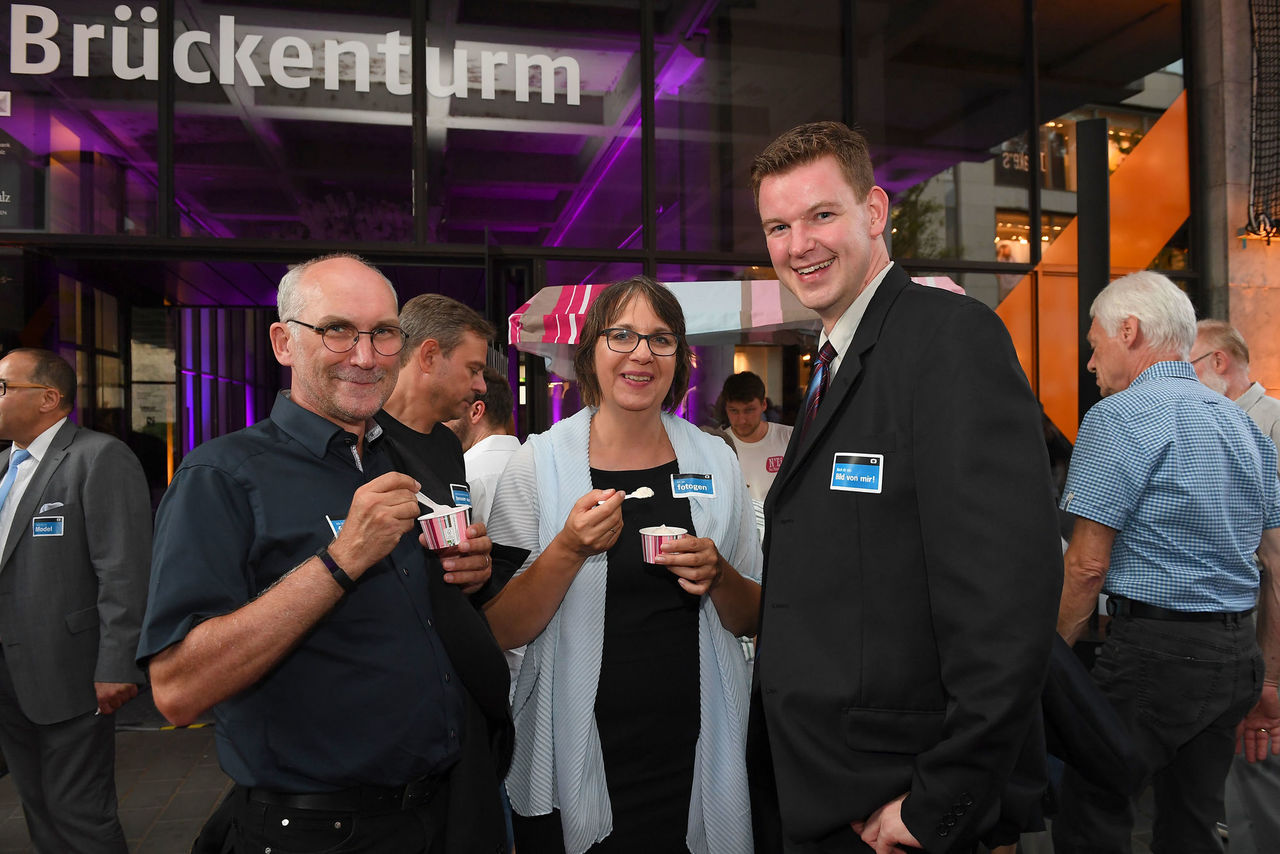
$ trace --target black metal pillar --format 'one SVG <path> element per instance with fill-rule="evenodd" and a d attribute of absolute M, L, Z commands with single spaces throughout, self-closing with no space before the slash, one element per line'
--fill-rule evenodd
<path fill-rule="evenodd" d="M 1107 119 L 1092 119 L 1076 123 L 1077 160 L 1078 242 L 1078 290 L 1079 374 L 1078 412 L 1081 418 L 1100 397 L 1094 378 L 1087 368 L 1091 353 L 1087 338 L 1091 322 L 1089 309 L 1094 299 L 1110 281 L 1109 220 L 1109 188 Z"/>

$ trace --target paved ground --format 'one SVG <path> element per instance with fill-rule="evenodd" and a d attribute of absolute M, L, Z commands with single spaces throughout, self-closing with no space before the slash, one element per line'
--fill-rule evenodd
<path fill-rule="evenodd" d="M 133 854 L 185 854 L 208 816 L 232 784 L 217 765 L 212 725 L 184 729 L 160 728 L 167 726 L 144 694 L 118 712 L 117 751 L 117 785 L 122 825 Z M 25 854 L 32 851 L 20 803 L 10 777 L 0 778 L 0 854 Z"/>
<path fill-rule="evenodd" d="M 117 783 L 122 823 L 132 854 L 185 854 L 206 819 L 232 784 L 217 766 L 212 725 L 174 730 L 156 712 L 146 693 L 117 712 Z M 30 845 L 20 804 L 10 778 L 0 778 L 0 854 L 30 854 Z M 1149 793 L 1142 801 L 1133 839 L 1133 854 L 1149 854 L 1151 801 Z M 1045 833 L 1023 839 L 1022 854 L 1051 854 L 1053 848 Z"/>

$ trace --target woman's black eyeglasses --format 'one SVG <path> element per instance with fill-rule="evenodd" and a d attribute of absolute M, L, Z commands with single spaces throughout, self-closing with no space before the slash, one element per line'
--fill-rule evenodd
<path fill-rule="evenodd" d="M 599 334 L 605 337 L 608 348 L 614 352 L 629 353 L 635 351 L 641 340 L 646 341 L 651 354 L 655 356 L 670 356 L 675 354 L 678 348 L 678 337 L 672 332 L 660 332 L 648 334 L 642 334 L 626 328 L 607 328 Z"/>

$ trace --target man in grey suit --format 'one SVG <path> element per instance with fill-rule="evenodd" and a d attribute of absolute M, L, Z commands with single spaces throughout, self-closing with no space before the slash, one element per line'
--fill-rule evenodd
<path fill-rule="evenodd" d="M 0 439 L 12 442 L 11 450 L 0 452 L 0 739 L 0 745 L 21 798 L 31 840 L 41 854 L 128 851 L 118 818 L 114 773 L 114 713 L 137 692 L 144 679 L 134 660 L 148 583 L 151 541 L 151 512 L 148 488 L 139 462 L 127 446 L 115 438 L 80 427 L 66 419 L 74 404 L 76 378 L 72 367 L 51 351 L 17 348 L 0 360 Z"/>

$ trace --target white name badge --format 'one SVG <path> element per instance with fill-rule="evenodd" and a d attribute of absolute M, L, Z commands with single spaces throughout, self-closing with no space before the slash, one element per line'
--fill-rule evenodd
<path fill-rule="evenodd" d="M 834 457 L 830 488 L 834 490 L 874 493 L 881 493 L 883 484 L 884 459 L 882 455 L 873 453 L 836 453 Z"/>
<path fill-rule="evenodd" d="M 453 501 L 454 506 L 472 506 L 472 500 L 469 485 L 465 484 L 450 484 Z"/>
<path fill-rule="evenodd" d="M 673 498 L 694 498 L 711 499 L 716 498 L 716 490 L 712 474 L 682 473 L 671 475 L 672 492 Z"/>
<path fill-rule="evenodd" d="M 60 516 L 50 516 L 48 517 L 35 517 L 32 521 L 32 537 L 60 537 L 64 535 L 64 517 Z"/>
<path fill-rule="evenodd" d="M 325 519 L 335 538 L 337 537 L 345 521 L 345 519 L 334 520 L 326 514 Z"/>

